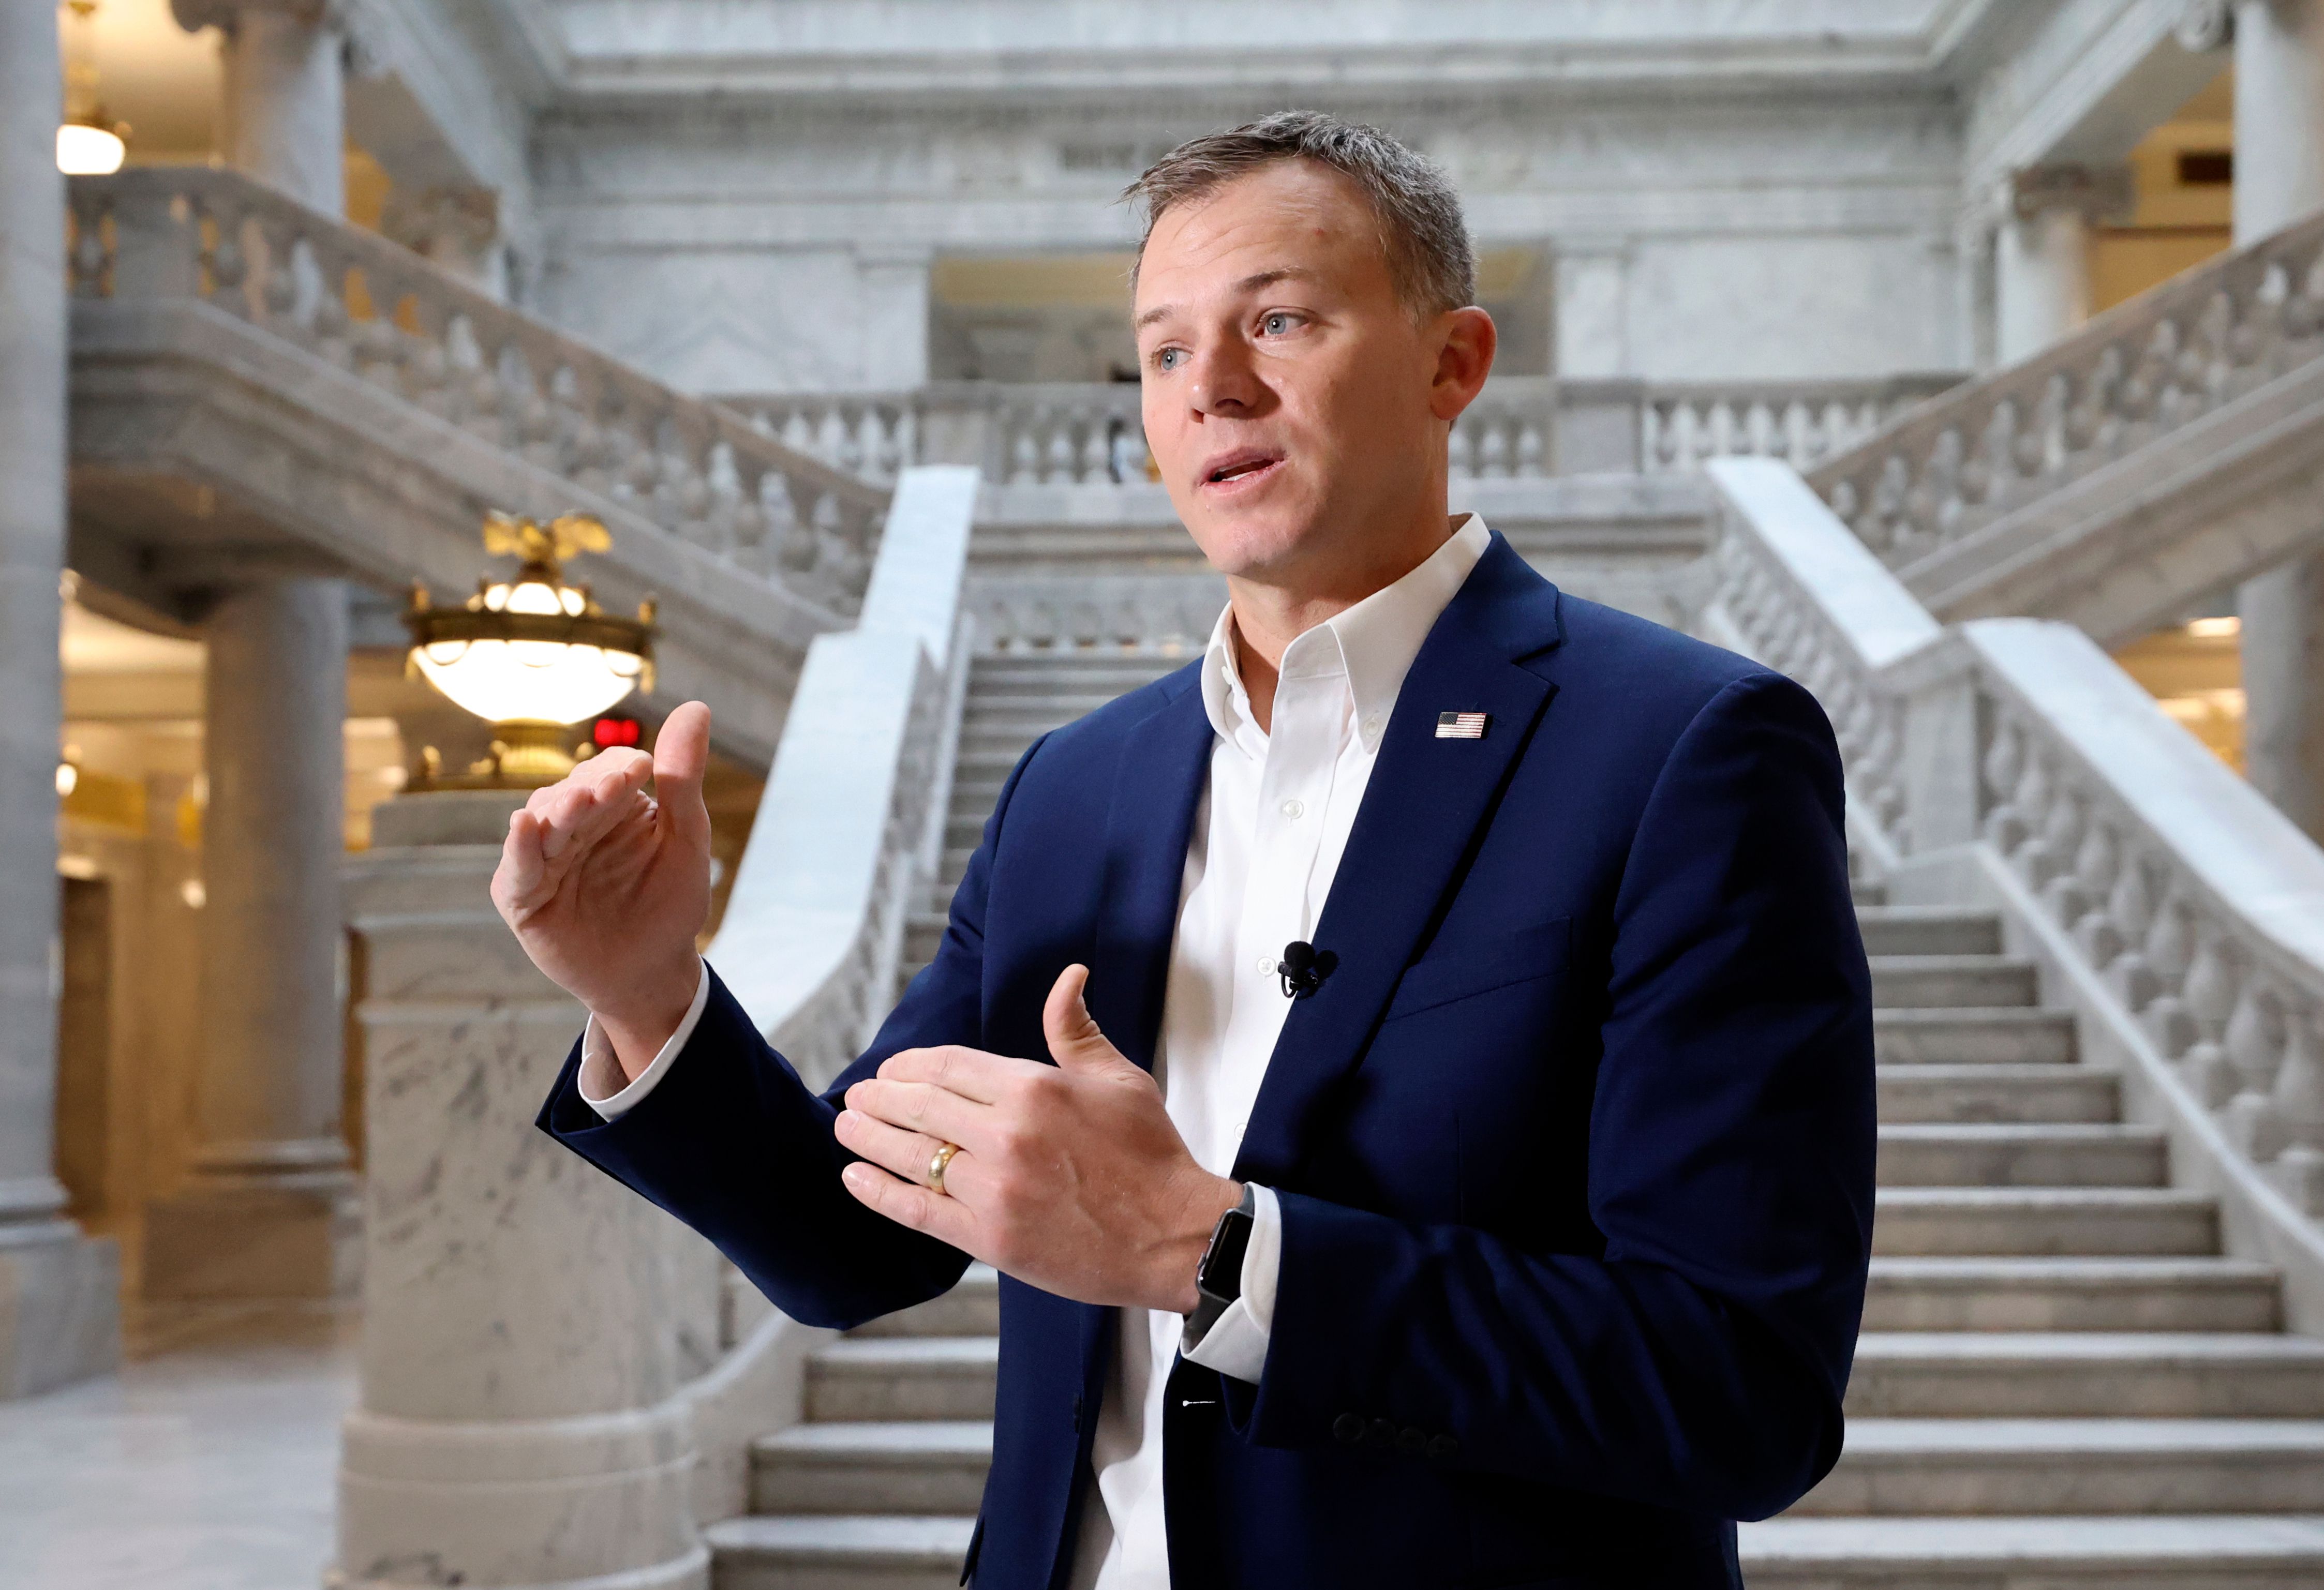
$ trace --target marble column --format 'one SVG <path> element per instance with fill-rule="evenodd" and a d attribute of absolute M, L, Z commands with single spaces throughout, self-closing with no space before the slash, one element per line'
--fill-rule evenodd
<path fill-rule="evenodd" d="M 0 319 L 8 329 L 0 341 L 0 676 L 10 682 L 10 710 L 0 721 L 0 1397 L 28 1394 L 110 1366 L 118 1356 L 117 1256 L 110 1241 L 89 1241 L 63 1213 L 66 1197 L 52 1171 L 58 995 L 61 973 L 56 834 L 61 684 L 58 646 L 66 523 L 66 297 L 64 285 L 63 190 L 52 152 L 62 105 L 54 6 L 28 4 L 0 6 Z"/>
<path fill-rule="evenodd" d="M 310 206 L 335 215 L 344 214 L 344 76 L 346 42 L 338 0 L 171 0 L 179 23 L 190 30 L 214 25 L 221 29 L 223 77 L 221 142 L 229 166 L 277 187 Z"/>
<path fill-rule="evenodd" d="M 2015 364 L 2043 351 L 2089 318 L 2089 236 L 2093 221 L 2128 207 L 2127 173 L 2071 165 L 2029 168 L 2012 176 L 2006 212 L 1997 232 L 1995 262 L 1996 358 L 2002 366 Z"/>
<path fill-rule="evenodd" d="M 702 1590 L 708 1570 L 689 1495 L 696 1447 L 682 1385 L 715 1360 L 717 1268 L 706 1244 L 537 1130 L 533 1119 L 586 1015 L 531 966 L 489 903 L 488 884 L 519 791 L 406 794 L 375 808 L 373 847 L 348 860 L 352 920 L 367 942 L 365 1255 L 359 1405 L 343 1424 L 337 1565 L 340 1590 L 407 1585 L 423 1563 L 427 1583 L 576 1590 Z"/>
<path fill-rule="evenodd" d="M 203 627 L 207 652 L 205 758 L 209 794 L 202 841 L 205 904 L 196 1149 L 185 1187 L 148 1209 L 145 1291 L 156 1298 L 351 1296 L 360 1260 L 354 1183 L 341 1132 L 343 962 L 341 900 L 347 608 L 344 584 L 326 578 L 279 577 L 251 582 L 219 597 Z"/>
<path fill-rule="evenodd" d="M 2241 246 L 2324 209 L 2324 0 L 2246 0 L 2236 12 L 2234 240 Z M 2247 581 L 2238 592 L 2244 684 L 2246 694 L 2246 768 L 2253 784 L 2311 835 L 2324 841 L 2324 553 L 2302 557 Z"/>

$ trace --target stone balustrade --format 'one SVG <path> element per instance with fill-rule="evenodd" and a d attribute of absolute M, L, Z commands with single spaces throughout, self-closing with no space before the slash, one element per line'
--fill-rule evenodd
<path fill-rule="evenodd" d="M 1856 381 L 1654 383 L 1637 400 L 1643 472 L 1693 471 L 1717 456 L 1775 457 L 1805 473 L 1852 449 L 1915 405 L 1958 383 L 1951 374 L 1927 374 Z"/>
<path fill-rule="evenodd" d="M 891 1006 L 906 916 L 937 863 L 970 642 L 962 596 L 978 476 L 971 468 L 918 465 L 901 475 L 859 627 L 818 637 L 811 646 L 761 803 L 709 957 L 752 1018 L 814 1086 L 822 1086 L 857 1056 Z"/>
<path fill-rule="evenodd" d="M 1449 443 L 1450 476 L 1455 480 L 1524 479 L 1600 471 L 1661 473 L 1692 471 L 1712 456 L 1775 456 L 1806 470 L 1856 445 L 1915 403 L 1958 382 L 1950 373 L 1863 380 L 1778 382 L 1663 383 L 1629 378 L 1574 380 L 1523 376 L 1495 376 L 1453 427 Z M 892 480 L 897 470 L 913 462 L 973 462 L 996 484 L 1134 484 L 1149 480 L 1138 387 L 1132 383 L 1038 383 L 940 382 L 909 392 L 737 395 L 722 400 L 762 433 L 876 483 Z"/>
<path fill-rule="evenodd" d="M 782 443 L 724 409 L 678 393 L 579 341 L 481 293 L 410 251 L 233 172 L 157 166 L 70 181 L 69 280 L 77 298 L 197 299 L 284 338 L 589 493 L 628 506 L 678 538 L 844 615 L 854 612 L 868 578 L 887 494 L 859 475 Z"/>
<path fill-rule="evenodd" d="M 1971 859 L 2053 965 L 2059 989 L 2145 1074 L 2175 1145 L 2213 1162 L 2196 1170 L 2263 1232 L 2260 1245 L 2292 1269 L 2294 1291 L 2324 1300 L 2324 852 L 2173 721 L 2082 632 L 2060 621 L 2009 618 L 1941 626 L 1793 471 L 1768 461 L 1728 461 L 1710 466 L 1723 519 L 1718 590 L 1706 630 L 1803 682 L 1831 716 L 1848 777 L 1851 837 L 1888 876 Z"/>
<path fill-rule="evenodd" d="M 1856 535 L 1920 590 L 1919 569 L 1950 550 L 1989 535 L 2105 466 L 2189 427 L 2324 354 L 2324 216 L 2319 216 L 2187 271 L 2114 308 L 2040 355 L 1931 402 L 1811 473 L 1812 483 Z"/>
<path fill-rule="evenodd" d="M 981 648 L 997 652 L 1047 652 L 1063 650 L 1146 651 L 1163 655 L 1194 654 L 1205 645 L 1227 597 L 1222 578 L 1206 572 L 1180 574 L 1017 574 L 973 582 L 968 598 Z"/>

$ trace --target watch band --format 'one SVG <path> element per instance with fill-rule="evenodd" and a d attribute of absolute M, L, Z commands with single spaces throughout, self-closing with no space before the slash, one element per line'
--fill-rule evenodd
<path fill-rule="evenodd" d="M 1247 1182 L 1239 1206 L 1223 1213 L 1216 1223 L 1197 1270 L 1198 1305 L 1188 1317 L 1183 1338 L 1188 1346 L 1197 1345 L 1221 1316 L 1241 1296 L 1241 1267 L 1256 1217 L 1256 1189 Z"/>

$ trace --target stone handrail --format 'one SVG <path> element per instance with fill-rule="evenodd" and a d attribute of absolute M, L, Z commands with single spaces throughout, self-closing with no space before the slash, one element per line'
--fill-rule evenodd
<path fill-rule="evenodd" d="M 1694 470 L 1711 456 L 1775 456 L 1806 470 L 1854 446 L 1909 407 L 1959 382 L 1957 374 L 1939 372 L 1880 378 L 1794 381 L 1650 382 L 1634 378 L 1494 377 L 1452 429 L 1449 461 L 1452 479 L 1521 479 L 1598 471 L 1659 473 Z M 1149 477 L 1136 383 L 1004 383 L 956 381 L 905 391 L 733 395 L 722 400 L 762 432 L 838 467 L 881 483 L 912 462 L 972 462 L 1002 484 L 1136 484 Z"/>
<path fill-rule="evenodd" d="M 857 629 L 816 637 L 807 655 L 770 777 L 709 957 L 754 1021 L 814 1086 L 825 1084 L 859 1053 L 891 1004 L 906 916 L 937 860 L 969 650 L 960 602 L 979 475 L 973 468 L 918 465 L 900 476 Z"/>
<path fill-rule="evenodd" d="M 2324 214 L 2189 271 L 2103 314 L 2042 354 L 1920 407 L 1881 433 L 1811 473 L 1811 482 L 1857 536 L 1917 588 L 1916 568 L 2157 438 L 2180 431 L 2324 353 Z"/>
<path fill-rule="evenodd" d="M 70 180 L 69 280 L 78 298 L 198 299 L 285 338 L 590 493 L 622 503 L 680 538 L 844 615 L 861 602 L 887 497 L 885 490 L 765 435 L 726 409 L 678 393 L 576 338 L 483 294 L 415 253 L 235 172 L 155 166 Z"/>
<path fill-rule="evenodd" d="M 2294 1306 L 2324 1319 L 2324 852 L 2166 714 L 2080 630 L 2052 620 L 1994 619 L 1941 627 L 1790 469 L 1766 461 L 1725 461 L 1709 468 L 1723 517 L 1719 590 L 1705 629 L 1806 684 L 1832 717 L 1849 777 L 1851 835 L 1890 876 L 1971 855 L 2056 967 L 2056 984 L 2116 1046 L 2173 1132 L 2174 1153 L 2219 1193 L 2253 1242 L 2285 1268 Z"/>

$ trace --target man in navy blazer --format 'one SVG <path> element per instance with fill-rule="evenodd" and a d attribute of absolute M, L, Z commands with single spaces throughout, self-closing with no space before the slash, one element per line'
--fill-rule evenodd
<path fill-rule="evenodd" d="M 1001 1270 L 1001 1361 L 991 1476 L 963 1580 L 987 1586 L 1738 1585 L 1734 1522 L 1785 1508 L 1833 1465 L 1870 1248 L 1874 1142 L 1869 984 L 1847 883 L 1840 764 L 1824 716 L 1803 689 L 1751 662 L 1555 590 L 1496 535 L 1445 515 L 1445 434 L 1490 368 L 1494 331 L 1471 294 L 1457 205 L 1434 168 L 1368 129 L 1290 114 L 1183 146 L 1140 183 L 1151 216 L 1136 289 L 1148 442 L 1190 531 L 1228 577 L 1232 603 L 1205 658 L 1043 738 L 1010 774 L 955 898 L 942 946 L 856 1064 L 820 1097 L 806 1088 L 691 950 L 708 896 L 703 709 L 673 712 L 654 754 L 605 752 L 515 815 L 494 896 L 536 960 L 594 1013 L 540 1117 L 557 1138 L 706 1235 L 794 1318 L 845 1328 L 943 1293 L 977 1257 Z M 1245 944 L 1197 909 L 1206 880 L 1266 889 L 1285 833 L 1249 795 L 1309 701 L 1341 831 L 1322 842 L 1320 909 L 1256 1029 L 1195 1054 L 1202 963 Z M 1380 685 L 1356 620 L 1393 601 L 1433 617 Z M 1179 1090 L 1232 1080 L 1240 1065 L 1249 1119 L 1198 1130 Z M 1145 1320 L 1162 1319 L 1142 1429 L 1120 1391 L 1143 1374 Z"/>

